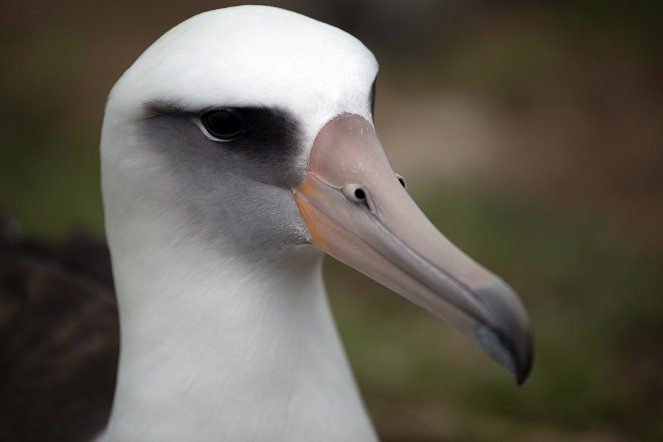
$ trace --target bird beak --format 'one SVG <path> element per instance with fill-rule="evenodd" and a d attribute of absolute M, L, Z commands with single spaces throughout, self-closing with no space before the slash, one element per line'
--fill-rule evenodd
<path fill-rule="evenodd" d="M 434 227 L 410 197 L 392 169 L 371 123 L 358 115 L 343 114 L 329 121 L 317 135 L 309 159 L 309 165 L 302 182 L 294 191 L 296 202 L 310 233 L 312 242 L 330 255 L 356 269 L 450 323 L 462 333 L 474 339 L 491 357 L 511 371 L 520 385 L 528 376 L 532 362 L 532 336 L 527 315 L 522 304 L 512 289 L 499 278 L 479 265 L 455 246 Z"/>

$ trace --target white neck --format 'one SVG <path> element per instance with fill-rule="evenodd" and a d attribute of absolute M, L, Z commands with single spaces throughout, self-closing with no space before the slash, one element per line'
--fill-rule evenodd
<path fill-rule="evenodd" d="M 120 310 L 122 340 L 119 373 L 111 419 L 102 441 L 199 441 L 222 440 L 281 441 L 304 440 L 327 441 L 371 441 L 376 437 L 359 395 L 331 316 L 321 276 L 321 255 L 308 247 L 266 258 L 249 260 L 222 254 L 201 242 L 168 240 L 147 230 L 119 243 L 109 231 Z"/>

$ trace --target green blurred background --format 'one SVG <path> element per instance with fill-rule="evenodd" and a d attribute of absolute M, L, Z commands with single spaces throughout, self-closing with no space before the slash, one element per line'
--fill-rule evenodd
<path fill-rule="evenodd" d="M 331 260 L 326 264 L 327 280 L 340 330 L 371 413 L 382 437 L 388 440 L 517 441 L 584 441 L 663 440 L 663 4 L 659 1 L 405 1 L 290 1 L 265 2 L 301 12 L 345 29 L 363 40 L 381 61 L 375 124 L 395 169 L 408 179 L 410 191 L 436 225 L 464 250 L 510 282 L 526 303 L 536 334 L 536 360 L 531 379 L 521 388 L 477 347 L 429 315 L 353 271 Z M 114 81 L 151 42 L 172 26 L 195 13 L 236 2 L 83 1 L 4 2 L 0 22 L 0 94 L 0 210 L 14 215 L 32 237 L 57 238 L 79 227 L 103 233 L 97 146 L 105 98 Z"/>

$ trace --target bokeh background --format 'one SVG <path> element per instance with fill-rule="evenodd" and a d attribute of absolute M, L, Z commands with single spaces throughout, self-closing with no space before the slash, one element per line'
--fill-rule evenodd
<path fill-rule="evenodd" d="M 283 0 L 266 3 L 295 10 L 343 28 L 362 39 L 381 61 L 375 124 L 395 169 L 407 178 L 411 193 L 438 227 L 469 254 L 505 278 L 519 292 L 530 313 L 536 334 L 536 363 L 530 380 L 521 388 L 474 345 L 437 320 L 332 259 L 326 263 L 327 280 L 340 330 L 373 419 L 384 440 L 515 441 L 592 441 L 663 440 L 663 4 L 658 1 L 565 0 L 555 1 L 348 0 L 328 1 Z M 105 98 L 115 80 L 147 46 L 170 27 L 198 12 L 236 3 L 224 1 L 8 1 L 0 18 L 0 135 L 0 210 L 16 217 L 29 235 L 52 240 L 78 228 L 103 233 L 97 148 Z"/>

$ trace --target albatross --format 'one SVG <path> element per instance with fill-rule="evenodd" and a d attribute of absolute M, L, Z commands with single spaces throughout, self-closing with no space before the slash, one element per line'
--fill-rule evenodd
<path fill-rule="evenodd" d="M 508 284 L 460 251 L 429 222 L 406 191 L 404 179 L 392 170 L 372 124 L 378 62 L 358 39 L 335 27 L 289 11 L 263 6 L 242 6 L 209 11 L 182 22 L 153 43 L 118 80 L 108 97 L 101 138 L 101 168 L 106 230 L 120 322 L 120 357 L 110 419 L 96 435 L 95 441 L 373 441 L 378 439 L 359 393 L 328 305 L 321 269 L 326 252 L 436 315 L 470 338 L 523 383 L 532 364 L 532 335 L 524 307 Z"/>

